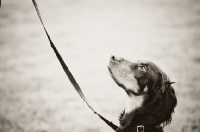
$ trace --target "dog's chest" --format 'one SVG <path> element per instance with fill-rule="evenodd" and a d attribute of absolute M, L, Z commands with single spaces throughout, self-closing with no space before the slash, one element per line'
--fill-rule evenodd
<path fill-rule="evenodd" d="M 144 100 L 144 97 L 142 96 L 137 96 L 131 95 L 130 97 L 129 95 L 126 103 L 126 106 L 125 113 L 129 113 L 135 109 L 139 107 L 141 107 L 142 104 Z"/>

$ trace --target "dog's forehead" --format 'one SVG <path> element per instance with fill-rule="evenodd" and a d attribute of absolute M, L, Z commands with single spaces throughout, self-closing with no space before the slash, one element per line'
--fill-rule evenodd
<path fill-rule="evenodd" d="M 145 65 L 149 67 L 152 71 L 160 71 L 160 68 L 154 63 L 150 61 L 142 60 L 138 60 L 135 62 L 133 62 L 133 64 L 138 65 Z"/>
<path fill-rule="evenodd" d="M 136 62 L 132 62 L 138 64 L 142 64 L 155 65 L 154 63 L 146 60 L 137 60 Z"/>

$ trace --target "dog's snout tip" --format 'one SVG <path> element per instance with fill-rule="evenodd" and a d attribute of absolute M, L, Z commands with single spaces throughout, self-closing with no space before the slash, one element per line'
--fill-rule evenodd
<path fill-rule="evenodd" d="M 120 62 L 124 60 L 123 58 L 112 55 L 111 54 L 110 61 L 116 62 Z"/>
<path fill-rule="evenodd" d="M 116 57 L 113 55 L 111 55 L 110 60 L 115 61 L 116 61 Z"/>

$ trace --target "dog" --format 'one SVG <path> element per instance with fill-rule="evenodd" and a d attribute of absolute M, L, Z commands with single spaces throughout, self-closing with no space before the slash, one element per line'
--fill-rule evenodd
<path fill-rule="evenodd" d="M 119 118 L 120 125 L 115 132 L 163 132 L 163 127 L 171 123 L 172 118 L 172 114 L 177 104 L 177 99 L 173 87 L 170 85 L 175 82 L 171 82 L 167 76 L 158 66 L 153 63 L 149 61 L 141 61 L 131 62 L 123 58 L 114 56 L 112 55 L 109 62 L 108 69 L 111 76 L 118 86 L 124 89 L 128 96 L 128 99 L 126 103 L 126 108 L 122 113 Z"/>

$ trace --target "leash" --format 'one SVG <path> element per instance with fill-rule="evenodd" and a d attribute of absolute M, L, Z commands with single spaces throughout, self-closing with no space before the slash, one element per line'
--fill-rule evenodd
<path fill-rule="evenodd" d="M 39 18 L 42 24 L 46 34 L 50 43 L 50 45 L 53 49 L 64 71 L 68 77 L 68 78 L 74 87 L 75 89 L 83 100 L 87 105 L 94 113 L 95 114 L 99 116 L 104 122 L 114 130 L 115 130 L 119 127 L 117 126 L 111 122 L 109 121 L 101 115 L 95 111 L 91 105 L 90 105 L 82 91 L 80 87 L 76 81 L 72 74 L 69 70 L 67 66 L 63 60 L 61 56 L 57 50 L 48 33 L 46 29 L 42 20 L 42 18 L 40 14 L 40 12 L 38 8 L 37 4 L 35 0 L 32 0 L 33 4 L 35 8 Z"/>

